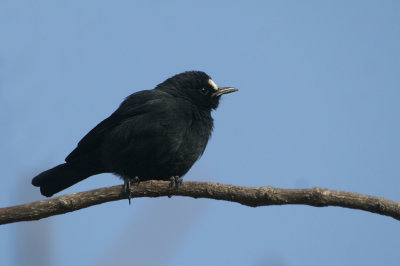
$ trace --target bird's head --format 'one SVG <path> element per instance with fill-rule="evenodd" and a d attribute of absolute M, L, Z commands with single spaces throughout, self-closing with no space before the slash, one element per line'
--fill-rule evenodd
<path fill-rule="evenodd" d="M 211 78 L 206 73 L 199 71 L 188 71 L 176 75 L 168 79 L 162 83 L 158 85 L 156 89 L 159 89 L 165 91 L 178 97 L 183 97 L 190 101 L 194 104 L 202 108 L 210 109 L 216 109 L 218 106 L 220 98 L 223 94 L 225 94 L 237 91 L 238 89 L 231 87 L 218 87 Z"/>

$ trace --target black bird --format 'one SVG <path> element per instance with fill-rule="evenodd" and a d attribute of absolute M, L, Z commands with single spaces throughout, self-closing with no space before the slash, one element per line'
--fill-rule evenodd
<path fill-rule="evenodd" d="M 95 127 L 79 142 L 77 147 L 66 157 L 65 162 L 36 176 L 32 180 L 33 185 L 39 187 L 42 195 L 49 197 L 93 175 L 104 173 L 113 173 L 124 179 L 125 188 L 129 187 L 131 182 L 151 180 L 169 180 L 177 185 L 182 181 L 181 177 L 185 175 L 196 161 L 202 155 L 213 130 L 213 119 L 210 112 L 218 107 L 221 95 L 237 91 L 237 88 L 225 87 L 219 88 L 206 73 L 198 71 L 188 71 L 174 76 L 159 84 L 155 89 L 136 92 L 126 98 L 114 113 Z"/>

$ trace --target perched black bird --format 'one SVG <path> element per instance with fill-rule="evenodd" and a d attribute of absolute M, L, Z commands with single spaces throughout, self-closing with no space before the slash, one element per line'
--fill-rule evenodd
<path fill-rule="evenodd" d="M 203 153 L 213 129 L 213 119 L 210 112 L 217 108 L 221 95 L 237 91 L 237 88 L 219 88 L 206 73 L 198 71 L 191 71 L 176 75 L 159 84 L 155 89 L 136 92 L 126 98 L 114 113 L 91 130 L 78 144 L 65 160 L 66 162 L 44 172 L 33 178 L 32 184 L 39 187 L 42 194 L 48 197 L 81 181 L 93 175 L 104 173 L 113 173 L 124 179 L 125 185 L 129 187 L 131 182 L 150 180 L 169 180 L 178 184 L 195 162 Z"/>

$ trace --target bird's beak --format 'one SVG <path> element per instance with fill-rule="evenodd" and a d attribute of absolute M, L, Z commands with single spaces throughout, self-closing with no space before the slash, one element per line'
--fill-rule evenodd
<path fill-rule="evenodd" d="M 221 87 L 223 88 L 218 88 L 218 90 L 212 94 L 213 97 L 217 97 L 222 95 L 225 94 L 231 93 L 239 90 L 237 88 L 229 87 Z"/>

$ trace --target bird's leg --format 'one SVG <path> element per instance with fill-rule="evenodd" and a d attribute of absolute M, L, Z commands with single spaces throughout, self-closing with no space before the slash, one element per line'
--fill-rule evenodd
<path fill-rule="evenodd" d="M 179 188 L 183 181 L 183 179 L 181 177 L 177 176 L 173 176 L 170 178 L 170 182 L 169 186 L 171 187 L 175 187 L 177 189 Z M 173 196 L 171 195 L 167 196 L 170 198 Z"/>
<path fill-rule="evenodd" d="M 138 176 L 135 176 L 133 180 L 133 183 L 135 183 L 139 184 L 140 182 L 140 180 Z"/>
<path fill-rule="evenodd" d="M 124 191 L 128 194 L 129 206 L 131 203 L 131 189 L 130 191 L 131 185 L 131 179 L 129 178 L 124 178 Z"/>
<path fill-rule="evenodd" d="M 182 184 L 182 180 L 183 180 L 181 177 L 177 176 L 173 176 L 170 178 L 170 182 L 169 186 L 171 187 L 175 186 L 176 188 L 180 188 L 178 187 Z"/>
<path fill-rule="evenodd" d="M 179 176 L 175 176 L 175 185 L 177 189 L 182 185 L 183 179 L 183 178 Z"/>
<path fill-rule="evenodd" d="M 135 176 L 133 179 L 129 178 L 124 178 L 124 188 L 125 192 L 128 194 L 129 206 L 131 203 L 131 187 L 132 183 L 134 183 L 139 184 L 140 180 L 138 176 Z"/>

